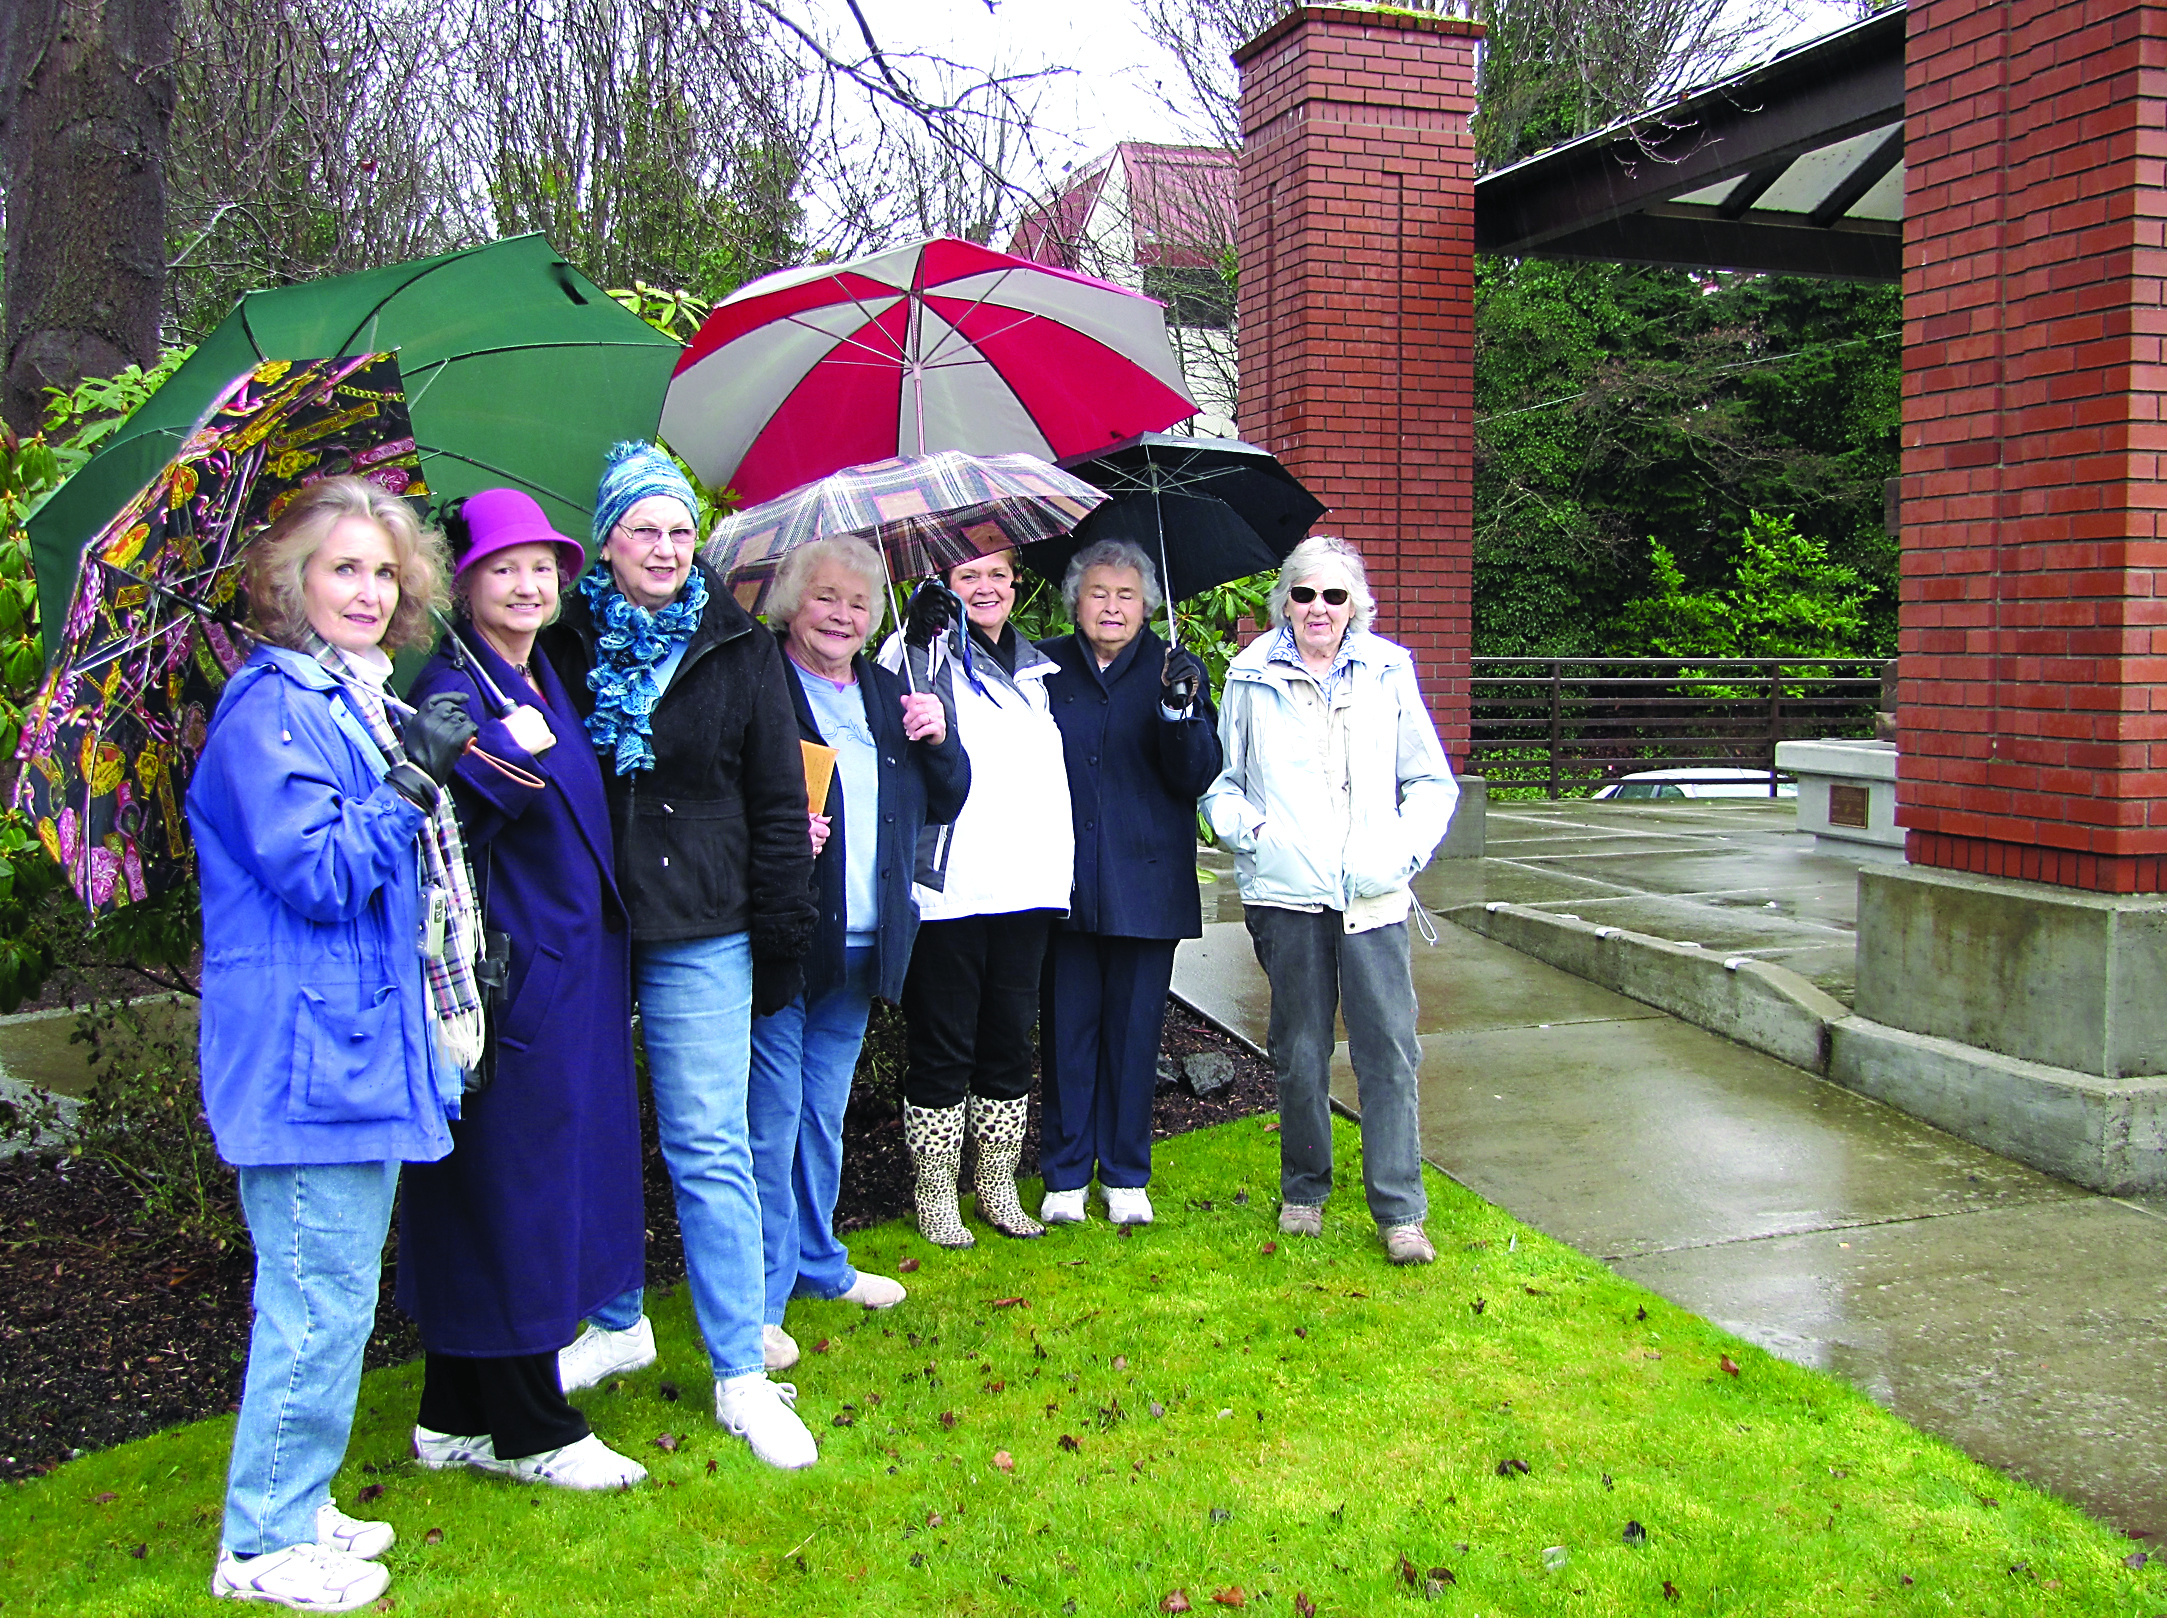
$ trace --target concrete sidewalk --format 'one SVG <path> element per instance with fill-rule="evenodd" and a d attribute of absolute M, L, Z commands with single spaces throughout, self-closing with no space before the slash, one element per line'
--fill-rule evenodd
<path fill-rule="evenodd" d="M 2090 1194 L 1956 1139 L 1893 1110 L 1447 923 L 1438 947 L 1414 946 L 1423 1051 L 1423 1139 L 1428 1159 L 1484 1197 L 1771 1352 L 1843 1377 L 1905 1419 L 2078 1504 L 2115 1527 L 2167 1542 L 2167 1217 L 2136 1204 Z M 1269 1000 L 1228 879 L 1206 890 L 1222 919 L 1178 955 L 1174 993 L 1246 1039 L 1263 1044 Z M 1510 850 L 1430 874 L 1459 904 L 1483 897 L 1540 903 L 1539 882 L 1579 883 L 1580 898 L 1635 902 L 1594 860 L 1573 860 L 1562 877 Z M 1639 845 L 1635 873 L 1669 870 L 1685 914 L 1709 923 L 1738 884 L 1695 861 L 1737 862 L 1691 843 L 1735 834 L 1709 829 L 1667 853 L 1626 827 Z M 1835 898 L 1806 888 L 1788 908 L 1740 907 L 1765 949 L 1838 952 L 1839 943 L 1811 932 L 1778 934 L 1777 922 L 1841 932 Z M 1362 1218 L 1358 1186 L 1335 1194 L 1335 1217 Z M 1342 1046 L 1334 1089 L 1350 1106 L 1356 1101 Z M 1492 807 L 1492 848 L 1513 834 Z"/>

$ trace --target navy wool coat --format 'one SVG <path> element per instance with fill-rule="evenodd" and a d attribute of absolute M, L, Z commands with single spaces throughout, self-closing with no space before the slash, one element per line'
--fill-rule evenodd
<path fill-rule="evenodd" d="M 511 936 L 511 971 L 492 1036 L 497 1058 L 492 1085 L 465 1098 L 450 1157 L 438 1164 L 407 1167 L 403 1181 L 397 1295 L 431 1351 L 476 1358 L 552 1352 L 573 1340 L 584 1314 L 641 1281 L 644 1269 L 644 1213 L 631 1025 L 630 930 L 613 874 L 611 824 L 599 760 L 572 701 L 545 658 L 532 659 L 542 699 L 474 631 L 464 636 L 501 692 L 542 709 L 558 741 L 538 758 L 524 752 L 492 713 L 471 672 L 440 649 L 414 681 L 411 701 L 439 691 L 469 692 L 481 748 L 545 780 L 539 790 L 515 782 L 469 753 L 450 783 L 488 926 Z"/>
<path fill-rule="evenodd" d="M 967 797 L 972 773 L 951 714 L 945 738 L 938 747 L 905 739 L 900 702 L 906 690 L 901 678 L 860 653 L 852 663 L 878 752 L 878 802 L 856 810 L 881 816 L 875 868 L 879 906 L 876 995 L 891 1001 L 899 1000 L 920 918 L 911 891 L 919 832 L 924 825 L 952 823 Z M 838 769 L 822 812 L 831 817 L 830 836 L 813 870 L 818 919 L 804 967 L 807 1004 L 843 982 L 847 928 L 844 788 Z M 790 690 L 802 740 L 824 745 L 802 683 L 808 677 L 791 664 Z"/>
<path fill-rule="evenodd" d="M 1078 633 L 1038 643 L 1060 668 L 1045 681 L 1051 710 L 1063 738 L 1075 835 L 1075 888 L 1066 930 L 1132 938 L 1175 939 L 1201 936 L 1201 908 L 1195 866 L 1197 800 L 1222 770 L 1216 715 L 1207 692 L 1201 692 L 1187 717 L 1168 721 L 1159 707 L 1166 643 L 1145 627 L 1104 671 Z"/>

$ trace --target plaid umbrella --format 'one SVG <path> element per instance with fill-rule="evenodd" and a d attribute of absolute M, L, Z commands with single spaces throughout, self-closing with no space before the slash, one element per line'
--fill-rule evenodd
<path fill-rule="evenodd" d="M 867 540 L 880 551 L 893 579 L 943 572 L 969 559 L 1065 533 L 1108 497 L 1105 492 L 1030 455 L 1016 454 L 977 457 L 954 450 L 925 455 L 893 458 L 845 469 L 763 504 L 740 511 L 720 521 L 701 554 L 749 611 L 761 611 L 782 561 L 792 549 L 821 538 L 851 536 Z"/>
<path fill-rule="evenodd" d="M 194 852 L 181 803 L 223 685 L 254 645 L 242 629 L 241 566 L 246 544 L 306 484 L 328 475 L 361 474 L 399 495 L 425 496 L 399 368 L 389 353 L 296 362 L 266 361 L 226 386 L 168 464 L 85 548 L 51 668 L 26 717 L 15 800 L 93 913 L 147 899 L 181 885 L 193 871 Z"/>

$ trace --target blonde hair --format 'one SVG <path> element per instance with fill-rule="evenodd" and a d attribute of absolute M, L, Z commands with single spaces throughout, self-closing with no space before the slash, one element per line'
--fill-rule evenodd
<path fill-rule="evenodd" d="M 428 645 L 434 637 L 429 608 L 445 604 L 446 559 L 441 535 L 422 528 L 408 503 L 367 479 L 350 475 L 322 479 L 299 492 L 262 537 L 249 547 L 245 573 L 252 627 L 269 642 L 297 649 L 309 627 L 303 582 L 307 566 L 340 521 L 353 516 L 371 522 L 390 539 L 399 571 L 399 600 L 380 645 L 390 652 Z"/>

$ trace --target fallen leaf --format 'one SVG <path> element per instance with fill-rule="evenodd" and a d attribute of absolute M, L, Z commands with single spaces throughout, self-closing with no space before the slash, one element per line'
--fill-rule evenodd
<path fill-rule="evenodd" d="M 142 1561 L 147 1555 L 147 1543 L 139 1543 L 131 1548 L 129 1553 L 132 1558 Z"/>
<path fill-rule="evenodd" d="M 1981 1496 L 1979 1501 L 1983 1507 L 1990 1508 L 1998 1508 L 2000 1503 L 1997 1498 Z"/>
<path fill-rule="evenodd" d="M 396 1610 L 396 1599 L 387 1595 L 378 1599 L 372 1606 L 372 1610 L 382 1612 L 390 1612 Z"/>
<path fill-rule="evenodd" d="M 1741 1372 L 1740 1367 L 1725 1353 L 1720 1358 L 1720 1366 L 1724 1372 L 1734 1377 L 1739 1376 Z"/>
<path fill-rule="evenodd" d="M 1444 1593 L 1447 1587 L 1443 1581 L 1432 1578 L 1426 1581 L 1423 1588 L 1424 1598 L 1433 1601 L 1439 1599 Z"/>
<path fill-rule="evenodd" d="M 441 1544 L 444 1539 L 444 1531 L 440 1528 L 433 1527 L 425 1533 L 423 1543 L 432 1546 Z"/>
<path fill-rule="evenodd" d="M 1915 1582 L 1911 1575 L 1901 1575 L 1899 1581 L 1902 1586 L 1912 1586 Z"/>
<path fill-rule="evenodd" d="M 1524 1285 L 1523 1290 L 1528 1296 L 1545 1297 L 1553 1295 L 1548 1291 L 1529 1285 Z"/>
<path fill-rule="evenodd" d="M 1065 1618 L 1072 1618 L 1078 1610 L 1078 1603 L 1075 1597 L 1071 1597 L 1064 1602 L 1060 1610 Z"/>
<path fill-rule="evenodd" d="M 1496 1468 L 1497 1475 L 1509 1478 L 1516 1474 L 1527 1475 L 1531 1469 L 1525 1461 L 1517 1458 L 1506 1458 L 1500 1460 Z"/>
<path fill-rule="evenodd" d="M 1298 1591 L 1294 1598 L 1294 1606 L 1299 1618 L 1316 1618 L 1317 1609 L 1313 1601 L 1307 1596 L 1306 1591 Z"/>
<path fill-rule="evenodd" d="M 1613 1491 L 1615 1486 L 1614 1482 L 1610 1474 L 1602 1473 L 1600 1479 L 1602 1487 L 1607 1491 Z"/>
<path fill-rule="evenodd" d="M 1403 1551 L 1399 1558 L 1399 1573 L 1405 1583 L 1411 1588 L 1419 1588 L 1422 1581 L 1420 1571 L 1408 1556 Z"/>
<path fill-rule="evenodd" d="M 914 1257 L 902 1257 L 897 1266 L 900 1273 L 913 1273 L 921 1269 L 921 1261 Z"/>
<path fill-rule="evenodd" d="M 1648 1318 L 1646 1308 L 1642 1306 L 1638 1308 L 1635 1318 L 1637 1322 L 1643 1322 Z"/>
<path fill-rule="evenodd" d="M 1058 1446 L 1065 1451 L 1074 1452 L 1080 1452 L 1080 1444 L 1077 1438 L 1068 1434 L 1062 1434 L 1058 1441 Z"/>
<path fill-rule="evenodd" d="M 356 1500 L 358 1504 L 368 1504 L 380 1498 L 384 1492 L 384 1485 L 373 1483 L 364 1486 L 356 1492 Z"/>
<path fill-rule="evenodd" d="M 1164 1613 L 1186 1613 L 1193 1610 L 1184 1590 L 1177 1588 L 1168 1592 L 1159 1605 L 1159 1610 Z"/>
<path fill-rule="evenodd" d="M 924 1552 L 914 1552 L 909 1559 L 909 1565 L 914 1568 L 919 1568 L 925 1566 L 926 1558 Z"/>
<path fill-rule="evenodd" d="M 658 1393 L 667 1402 L 677 1402 L 681 1397 L 681 1389 L 673 1381 L 663 1380 L 658 1385 Z"/>
<path fill-rule="evenodd" d="M 999 1309 L 1021 1306 L 1028 1307 L 1028 1301 L 1022 1296 L 1011 1296 L 991 1300 L 989 1307 Z"/>
<path fill-rule="evenodd" d="M 1228 1508 L 1213 1506 L 1208 1509 L 1208 1520 L 1215 1524 L 1224 1523 L 1230 1520 L 1231 1513 Z"/>
<path fill-rule="evenodd" d="M 1214 1593 L 1212 1600 L 1214 1604 L 1237 1609 L 1244 1608 L 1247 1602 L 1247 1596 L 1241 1586 L 1235 1585 Z"/>
<path fill-rule="evenodd" d="M 1009 1451 L 999 1450 L 994 1454 L 992 1463 L 996 1469 L 1006 1474 L 1012 1474 L 1015 1468 L 1015 1462 Z"/>
<path fill-rule="evenodd" d="M 679 1445 L 679 1440 L 677 1436 L 665 1430 L 650 1441 L 652 1446 L 667 1453 L 675 1452 Z"/>
<path fill-rule="evenodd" d="M 101 1504 L 110 1503 L 118 1498 L 117 1492 L 107 1491 L 94 1496 L 94 1503 Z M 378 1492 L 382 1492 L 380 1486 L 370 1486 L 378 1488 Z"/>
<path fill-rule="evenodd" d="M 1006 1386 L 1005 1380 L 998 1380 L 985 1383 L 984 1389 L 987 1393 L 998 1394 L 1004 1391 Z"/>
<path fill-rule="evenodd" d="M 847 1412 L 840 1412 L 832 1418 L 832 1425 L 839 1428 L 846 1428 L 854 1426 L 854 1417 Z"/>
<path fill-rule="evenodd" d="M 1624 1527 L 1622 1537 L 1624 1545 L 1636 1548 L 1644 1547 L 1647 1542 L 1647 1532 L 1644 1526 L 1636 1520 L 1629 1520 Z"/>
<path fill-rule="evenodd" d="M 1118 1233 L 1119 1239 L 1129 1239 L 1134 1235 L 1135 1226 L 1126 1224 L 1120 1227 Z"/>
<path fill-rule="evenodd" d="M 2122 1559 L 2124 1566 L 2134 1570 L 2143 1568 L 2150 1561 L 2146 1552 L 2139 1551 L 2129 1555 Z"/>
<path fill-rule="evenodd" d="M 831 1348 L 831 1340 L 827 1338 L 822 1338 L 812 1346 L 811 1352 L 817 1354 L 827 1354 Z"/>
<path fill-rule="evenodd" d="M 1486 1299 L 1478 1297 L 1471 1301 L 1472 1312 L 1478 1316 L 1484 1313 L 1486 1308 Z"/>
<path fill-rule="evenodd" d="M 951 1411 L 944 1411 L 940 1413 L 938 1420 L 943 1430 L 951 1430 L 956 1426 L 958 1419 L 957 1415 Z"/>
<path fill-rule="evenodd" d="M 1155 1418 L 1162 1418 L 1165 1414 L 1165 1407 L 1157 1401 L 1151 1401 L 1148 1405 L 1149 1412 Z"/>
<path fill-rule="evenodd" d="M 1244 1188 L 1236 1192 L 1232 1199 L 1235 1204 L 1246 1206 L 1250 1200 L 1249 1196 Z"/>
<path fill-rule="evenodd" d="M 1676 1601 L 1680 1599 L 1680 1593 L 1670 1579 L 1665 1579 L 1662 1588 L 1662 1593 L 1665 1600 Z"/>
<path fill-rule="evenodd" d="M 1260 1247 L 1260 1253 L 1265 1256 L 1269 1256 L 1275 1254 L 1277 1250 L 1277 1245 L 1275 1241 L 1267 1241 Z"/>
<path fill-rule="evenodd" d="M 925 1520 L 928 1528 L 938 1528 L 942 1526 L 944 1520 L 938 1511 L 929 1512 Z"/>
<path fill-rule="evenodd" d="M 1122 1355 L 1115 1355 L 1112 1361 L 1112 1368 L 1117 1371 L 1126 1371 L 1128 1367 L 1128 1362 L 1126 1357 Z"/>
<path fill-rule="evenodd" d="M 1457 1585 L 1456 1577 L 1452 1570 L 1443 1566 L 1436 1566 L 1428 1569 L 1428 1579 L 1432 1582 L 1447 1585 Z"/>
<path fill-rule="evenodd" d="M 712 1476 L 716 1475 L 719 1469 L 718 1463 L 716 1459 L 710 1458 L 706 1464 L 706 1472 L 708 1476 Z"/>
<path fill-rule="evenodd" d="M 1262 1132 L 1270 1133 L 1280 1131 L 1281 1125 L 1277 1122 L 1272 1122 L 1262 1125 Z"/>

